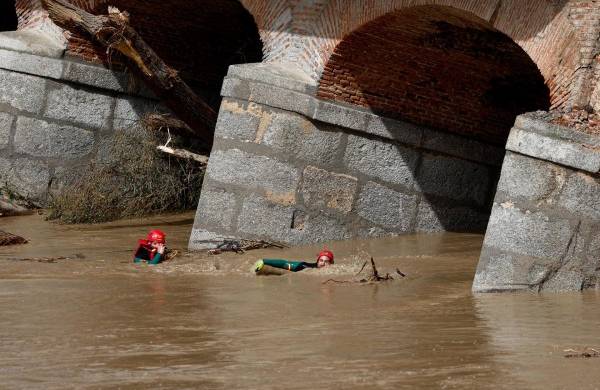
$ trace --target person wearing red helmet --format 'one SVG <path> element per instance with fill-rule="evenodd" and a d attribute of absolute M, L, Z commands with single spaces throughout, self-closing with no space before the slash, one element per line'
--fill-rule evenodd
<path fill-rule="evenodd" d="M 139 243 L 134 255 L 134 263 L 146 262 L 153 265 L 157 264 L 164 260 L 166 252 L 166 235 L 160 230 L 151 230 L 148 234 L 146 239 L 140 239 Z"/>
<path fill-rule="evenodd" d="M 332 252 L 324 248 L 317 256 L 316 262 L 312 263 L 301 261 L 291 261 L 280 259 L 262 259 L 255 263 L 253 269 L 256 274 L 263 273 L 265 265 L 266 266 L 287 270 L 293 272 L 297 272 L 309 268 L 322 268 L 332 264 L 334 264 L 334 256 Z"/>

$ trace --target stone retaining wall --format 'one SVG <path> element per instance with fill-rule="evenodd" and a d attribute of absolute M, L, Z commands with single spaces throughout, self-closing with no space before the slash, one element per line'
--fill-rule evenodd
<path fill-rule="evenodd" d="M 273 65 L 253 64 L 231 67 L 222 91 L 224 96 L 216 129 L 214 144 L 189 245 L 191 250 L 211 247 L 225 238 L 249 238 L 279 241 L 294 244 L 402 233 L 453 230 L 482 232 L 486 225 L 503 151 L 491 145 L 381 117 L 368 111 L 314 98 L 315 85 L 290 71 Z"/>
<path fill-rule="evenodd" d="M 93 157 L 102 152 L 103 140 L 116 130 L 130 126 L 145 112 L 155 110 L 159 105 L 148 92 L 138 92 L 135 97 L 127 91 L 132 87 L 125 74 L 115 73 L 104 68 L 62 59 L 62 51 L 44 50 L 44 56 L 29 52 L 3 49 L 3 37 L 0 33 L 0 188 L 13 191 L 40 205 L 45 205 L 51 191 L 60 189 L 67 180 L 80 172 Z M 7 43 L 14 47 L 15 36 L 13 32 Z M 24 43 L 17 47 L 23 49 L 32 48 Z"/>
<path fill-rule="evenodd" d="M 600 252 L 600 138 L 548 123 L 532 114 L 518 117 L 507 144 L 507 151 L 473 287 L 474 291 L 532 290 L 537 291 L 578 290 L 598 285 Z"/>

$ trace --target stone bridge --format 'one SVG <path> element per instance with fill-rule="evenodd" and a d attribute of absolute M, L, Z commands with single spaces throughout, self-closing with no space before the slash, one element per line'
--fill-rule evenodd
<path fill-rule="evenodd" d="M 363 0 L 217 0 L 197 6 L 183 0 L 166 0 L 151 6 L 135 0 L 116 0 L 109 2 L 132 13 L 132 23 L 168 62 L 180 70 L 192 87 L 220 109 L 211 156 L 189 245 L 190 249 L 206 248 L 227 238 L 249 238 L 281 241 L 295 244 L 406 233 L 452 231 L 487 232 L 474 285 L 474 291 L 579 289 L 596 285 L 596 269 L 600 255 L 600 137 L 550 123 L 558 112 L 580 108 L 600 110 L 599 68 L 600 6 L 595 1 L 445 0 Z M 75 90 L 92 76 L 69 79 L 67 70 L 85 61 L 107 62 L 106 53 L 80 37 L 65 35 L 46 18 L 37 0 L 16 0 L 17 32 L 5 36 L 17 41 L 0 55 L 0 77 L 34 77 Z M 12 126 L 0 156 L 10 162 L 42 160 L 32 151 L 19 149 L 16 134 L 31 134 L 37 126 L 19 127 L 24 117 L 57 124 L 66 118 L 54 118 L 51 94 L 30 112 L 17 104 L 20 93 L 0 85 L 0 105 Z M 66 52 L 57 59 L 64 67 L 59 77 L 41 73 L 33 66 L 24 69 L 23 35 L 32 33 L 54 42 Z M 102 85 L 84 91 L 111 97 L 104 132 L 115 131 L 118 101 L 132 102 L 127 89 L 102 90 Z M 106 10 L 106 0 L 73 0 L 90 11 Z M 64 162 L 56 159 L 42 159 L 50 178 Z"/>

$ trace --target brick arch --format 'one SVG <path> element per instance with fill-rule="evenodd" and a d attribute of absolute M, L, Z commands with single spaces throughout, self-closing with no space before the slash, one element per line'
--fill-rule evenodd
<path fill-rule="evenodd" d="M 534 110 L 550 108 L 550 94 L 543 77 L 536 65 L 522 48 L 506 35 L 493 28 L 491 24 L 469 13 L 445 6 L 416 6 L 389 13 L 362 26 L 339 43 L 324 68 L 317 93 L 319 97 L 366 107 L 380 114 L 498 144 L 504 143 L 517 114 Z"/>
<path fill-rule="evenodd" d="M 326 64 L 341 40 L 361 26 L 387 14 L 414 6 L 427 5 L 447 6 L 467 12 L 490 23 L 496 29 L 504 33 L 524 49 L 537 65 L 551 91 L 552 108 L 567 107 L 577 102 L 579 90 L 573 86 L 581 82 L 581 67 L 588 67 L 593 60 L 593 49 L 597 36 L 591 33 L 595 28 L 599 7 L 587 2 L 572 0 L 560 0 L 556 1 L 540 0 L 523 1 L 519 0 L 407 0 L 373 1 L 366 7 L 362 6 L 361 1 L 329 0 L 324 2 L 316 17 L 310 23 L 310 34 L 306 35 L 298 45 L 300 52 L 295 55 L 295 63 L 315 80 L 319 79 Z"/>

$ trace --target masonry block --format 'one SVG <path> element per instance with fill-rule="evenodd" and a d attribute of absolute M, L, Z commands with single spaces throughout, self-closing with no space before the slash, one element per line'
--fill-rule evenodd
<path fill-rule="evenodd" d="M 423 135 L 423 130 L 421 127 L 405 122 L 400 121 L 374 114 L 369 114 L 367 118 L 365 126 L 365 132 L 371 134 L 381 137 L 386 138 L 402 143 L 414 146 L 421 146 Z"/>
<path fill-rule="evenodd" d="M 488 222 L 489 214 L 472 208 L 444 203 L 439 204 L 430 202 L 426 197 L 422 197 L 421 201 L 418 208 L 416 232 L 435 232 L 454 231 L 463 232 L 475 232 L 480 233 L 485 231 Z"/>
<path fill-rule="evenodd" d="M 397 232 L 409 232 L 411 229 L 411 223 L 415 215 L 417 197 L 414 195 L 403 194 L 373 182 L 368 182 L 361 190 L 357 202 L 357 213 L 363 218 L 382 227 L 394 229 Z"/>
<path fill-rule="evenodd" d="M 0 150 L 8 146 L 10 141 L 10 132 L 14 118 L 12 115 L 6 113 L 0 112 Z"/>
<path fill-rule="evenodd" d="M 507 152 L 505 157 L 501 175 L 498 185 L 498 188 L 510 198 L 523 198 L 531 201 L 550 200 L 557 194 L 562 187 L 566 179 L 567 171 L 559 166 L 511 152 Z"/>
<path fill-rule="evenodd" d="M 340 221 L 339 219 L 318 211 L 305 214 L 301 222 L 297 221 L 297 212 L 294 216 L 293 226 L 287 238 L 288 242 L 295 245 L 316 243 L 333 240 L 342 240 L 350 238 L 354 235 L 348 226 Z"/>
<path fill-rule="evenodd" d="M 164 113 L 169 111 L 156 101 L 148 99 L 131 97 L 124 97 L 122 98 L 117 98 L 114 112 L 113 129 L 123 129 L 131 127 L 148 113 Z"/>
<path fill-rule="evenodd" d="M 19 194 L 35 202 L 40 205 L 44 204 L 50 177 L 49 169 L 46 163 L 42 161 L 32 160 L 24 158 L 19 158 L 14 160 L 12 165 L 14 178 L 12 181 L 13 186 Z"/>
<path fill-rule="evenodd" d="M 261 141 L 262 144 L 270 146 L 276 150 L 314 164 L 333 165 L 336 161 L 342 133 L 334 128 L 315 123 L 302 116 L 287 112 L 278 112 L 272 114 L 269 124 Z"/>
<path fill-rule="evenodd" d="M 503 148 L 491 145 L 472 139 L 447 133 L 441 131 L 429 129 L 424 129 L 423 149 L 440 152 L 465 159 L 480 162 L 486 164 L 498 166 L 502 164 L 503 158 L 505 152 Z"/>
<path fill-rule="evenodd" d="M 490 171 L 486 166 L 454 158 L 426 154 L 423 158 L 417 178 L 418 187 L 425 193 L 441 196 L 453 199 L 470 201 L 478 205 L 485 204 L 487 195 L 491 184 Z"/>
<path fill-rule="evenodd" d="M 249 103 L 241 103 L 240 101 L 228 99 L 223 99 L 220 109 L 215 131 L 216 137 L 237 139 L 250 142 L 255 140 L 257 131 L 261 120 L 259 113 L 250 112 Z"/>
<path fill-rule="evenodd" d="M 206 175 L 217 182 L 254 189 L 262 190 L 270 194 L 272 200 L 284 204 L 290 204 L 295 203 L 295 192 L 298 185 L 300 176 L 298 170 L 292 165 L 264 156 L 252 154 L 236 149 L 223 151 L 219 150 L 212 152 Z"/>
<path fill-rule="evenodd" d="M 213 249 L 227 240 L 234 240 L 237 238 L 235 236 L 214 232 L 209 231 L 199 228 L 193 228 L 189 239 L 188 248 L 191 250 L 198 250 Z"/>
<path fill-rule="evenodd" d="M 526 129 L 514 128 L 511 132 L 507 142 L 506 149 L 519 153 L 543 159 L 549 161 L 594 173 L 600 172 L 600 150 L 596 147 L 581 147 L 583 144 L 573 141 L 566 140 L 546 134 L 539 134 Z"/>
<path fill-rule="evenodd" d="M 197 215 L 197 219 L 205 226 L 217 227 L 220 229 L 228 230 L 232 228 L 234 214 L 236 210 L 236 198 L 234 194 L 221 190 L 211 190 L 205 189 L 201 194 L 198 206 Z"/>
<path fill-rule="evenodd" d="M 57 79 L 61 78 L 63 70 L 63 61 L 46 57 L 13 51 L 0 49 L 0 68 L 19 72 Z"/>
<path fill-rule="evenodd" d="M 13 174 L 12 167 L 12 161 L 8 159 L 0 157 L 0 188 L 4 188 L 7 184 L 11 183 Z"/>
<path fill-rule="evenodd" d="M 600 221 L 600 175 L 593 175 L 581 172 L 573 173 L 567 180 L 558 201 L 558 206 L 564 208 L 577 218 L 594 221 Z"/>
<path fill-rule="evenodd" d="M 351 129 L 358 130 L 364 130 L 367 126 L 367 121 L 371 116 L 368 111 L 351 108 L 340 105 L 334 102 L 318 101 L 314 115 L 314 119 Z"/>
<path fill-rule="evenodd" d="M 44 99 L 45 87 L 45 80 L 42 78 L 17 73 L 0 69 L 0 103 L 8 104 L 16 109 L 32 113 L 36 113 L 41 111 Z"/>
<path fill-rule="evenodd" d="M 314 100 L 312 96 L 303 93 L 292 91 L 288 89 L 282 88 L 260 83 L 256 83 L 250 82 L 250 95 L 249 100 L 253 102 L 270 106 L 276 108 L 288 109 L 295 112 L 311 117 L 314 112 Z"/>
<path fill-rule="evenodd" d="M 272 203 L 265 198 L 257 195 L 251 194 L 243 202 L 242 209 L 238 219 L 238 231 L 249 234 L 257 238 L 262 239 L 281 241 L 285 242 L 289 240 L 293 214 L 293 207 Z"/>
<path fill-rule="evenodd" d="M 530 212 L 516 208 L 511 205 L 494 204 L 490 218 L 484 244 L 486 246 L 539 258 L 546 258 L 555 259 L 565 254 L 575 228 L 565 219 L 553 219 L 540 212 Z"/>
<path fill-rule="evenodd" d="M 127 92 L 128 80 L 129 76 L 124 73 L 112 71 L 96 65 L 95 65 L 70 61 L 65 62 L 65 70 L 62 79 L 79 84 L 88 85 L 107 90 L 123 92 Z"/>
<path fill-rule="evenodd" d="M 67 121 L 92 128 L 108 128 L 113 102 L 113 98 L 107 95 L 76 88 L 67 85 L 63 85 L 56 88 L 50 89 L 48 93 L 48 99 L 46 111 L 46 115 L 50 118 Z"/>
<path fill-rule="evenodd" d="M 347 213 L 351 210 L 357 186 L 357 178 L 347 175 L 330 172 L 311 166 L 304 168 L 303 174 L 301 192 L 305 205 L 311 209 L 322 209 L 329 208 L 343 213 Z"/>
<path fill-rule="evenodd" d="M 41 120 L 25 117 L 18 117 L 16 125 L 16 129 L 14 141 L 14 148 L 16 152 L 21 153 L 28 154 L 35 157 L 49 157 L 66 159 L 70 159 L 84 156 L 88 154 L 92 151 L 94 143 L 94 136 L 93 132 L 70 126 L 52 123 Z"/>
<path fill-rule="evenodd" d="M 415 181 L 415 172 L 418 154 L 415 150 L 393 144 L 352 135 L 348 135 L 348 143 L 344 158 L 346 164 L 349 169 L 390 183 L 402 185 L 407 188 L 412 188 Z"/>

